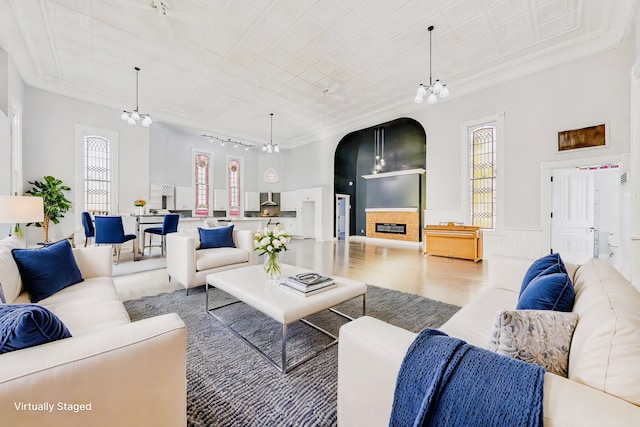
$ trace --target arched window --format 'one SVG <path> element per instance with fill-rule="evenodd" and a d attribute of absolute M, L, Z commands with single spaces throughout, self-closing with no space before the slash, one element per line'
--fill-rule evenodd
<path fill-rule="evenodd" d="M 195 173 L 195 203 L 196 207 L 195 212 L 195 216 L 209 216 L 209 207 L 210 203 L 209 196 L 209 185 L 210 163 L 211 159 L 209 154 L 200 152 L 196 152 L 194 157 L 195 161 L 194 169 Z"/>
<path fill-rule="evenodd" d="M 111 202 L 112 188 L 112 172 L 111 167 L 112 151 L 111 142 L 107 139 L 103 137 L 95 135 L 88 135 L 84 137 L 83 162 L 83 174 L 84 186 L 83 190 L 84 198 L 84 210 L 96 214 L 109 214 L 112 210 Z"/>
<path fill-rule="evenodd" d="M 241 165 L 239 159 L 228 159 L 227 170 L 227 183 L 229 195 L 229 216 L 240 216 L 241 210 Z"/>
<path fill-rule="evenodd" d="M 487 229 L 495 229 L 496 210 L 496 123 L 487 123 L 469 129 L 469 139 L 470 169 L 469 173 L 470 183 L 469 187 L 470 201 L 470 214 L 472 225 Z"/>

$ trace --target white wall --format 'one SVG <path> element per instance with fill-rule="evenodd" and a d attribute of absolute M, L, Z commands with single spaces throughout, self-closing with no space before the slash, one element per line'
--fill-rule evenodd
<path fill-rule="evenodd" d="M 621 227 L 621 216 L 620 212 L 621 198 L 620 169 L 611 169 L 607 170 L 600 170 L 595 172 L 595 189 L 598 193 L 599 214 L 598 217 L 599 239 L 599 255 L 603 257 L 608 257 L 610 253 L 608 246 L 608 233 L 620 233 Z"/>
<path fill-rule="evenodd" d="M 505 174 L 505 189 L 504 229 L 498 237 L 501 241 L 495 242 L 497 250 L 511 250 L 518 247 L 511 239 L 522 239 L 523 233 L 529 235 L 526 239 L 538 248 L 522 247 L 523 257 L 541 253 L 540 222 L 540 163 L 545 162 L 628 153 L 630 149 L 629 112 L 630 94 L 629 71 L 634 60 L 633 42 L 621 47 L 458 98 L 454 97 L 434 105 L 420 104 L 420 109 L 408 115 L 423 124 L 427 135 L 427 179 L 426 208 L 446 211 L 463 218 L 467 217 L 462 191 L 467 175 L 466 165 L 461 164 L 460 128 L 463 123 L 504 112 L 504 140 L 505 170 L 497 172 Z M 288 171 L 290 182 L 333 187 L 333 160 L 336 146 L 343 134 L 334 138 L 292 150 Z M 608 147 L 563 153 L 557 153 L 557 132 L 605 123 L 608 129 L 609 143 Z M 325 219 L 325 228 L 331 229 L 333 219 L 331 215 Z M 450 90 L 455 94 L 455 85 Z"/>
<path fill-rule="evenodd" d="M 460 123 L 505 112 L 505 170 L 497 172 L 505 175 L 505 235 L 521 236 L 522 232 L 540 233 L 540 163 L 630 152 L 630 92 L 629 71 L 636 57 L 634 43 L 628 43 L 621 47 L 465 96 L 455 98 L 455 86 L 451 86 L 452 98 L 433 105 L 412 106 L 409 94 L 408 105 L 385 120 L 406 116 L 416 119 L 424 126 L 427 134 L 427 207 L 466 216 L 461 185 L 467 174 L 465 165 L 461 165 Z M 122 210 L 127 210 L 131 201 L 139 197 L 148 197 L 150 182 L 187 186 L 191 185 L 191 147 L 201 147 L 214 152 L 214 188 L 225 188 L 223 163 L 228 152 L 245 158 L 245 189 L 249 191 L 285 191 L 315 187 L 326 188 L 322 228 L 330 235 L 333 229 L 333 165 L 336 144 L 345 135 L 336 135 L 275 155 L 255 151 L 244 154 L 230 147 L 214 147 L 204 138 L 165 129 L 158 122 L 149 129 L 130 126 L 120 120 L 116 110 L 27 87 L 25 94 L 24 141 L 25 181 L 51 174 L 69 183 L 74 183 L 73 150 L 75 123 L 120 131 L 120 202 Z M 557 131 L 605 123 L 609 131 L 609 147 L 557 154 Z M 274 167 L 280 175 L 280 183 L 268 184 L 261 180 L 267 167 Z M 0 117 L 0 135 L 6 135 L 7 126 Z M 510 242 L 500 241 L 498 246 L 508 248 Z M 540 241 L 540 235 L 530 237 L 532 242 Z M 6 150 L 4 137 L 0 149 Z M 64 224 L 65 232 L 73 225 Z M 0 192 L 4 183 L 0 179 Z"/>
<path fill-rule="evenodd" d="M 334 160 L 335 150 L 339 141 L 345 135 L 337 135 L 322 142 L 316 142 L 291 150 L 287 162 L 287 174 L 290 178 L 286 190 L 294 190 L 304 188 L 327 186 L 331 188 L 330 193 L 333 193 L 334 175 Z M 332 201 L 333 199 L 333 194 L 329 194 Z"/>
<path fill-rule="evenodd" d="M 168 184 L 183 187 L 193 187 L 192 149 L 211 152 L 213 156 L 213 189 L 227 189 L 226 161 L 228 156 L 244 159 L 244 169 L 242 175 L 244 191 L 267 192 L 285 192 L 288 181 L 287 176 L 288 150 L 283 150 L 277 154 L 268 154 L 261 151 L 261 145 L 247 151 L 240 147 L 236 148 L 227 142 L 223 147 L 217 139 L 212 142 L 207 138 L 171 125 L 158 123 L 152 126 L 150 137 L 150 182 Z M 275 169 L 279 176 L 279 181 L 275 183 L 267 183 L 263 181 L 264 173 L 271 167 Z"/>
<path fill-rule="evenodd" d="M 287 166 L 290 161 L 290 155 L 288 150 L 284 150 L 277 154 L 273 153 L 269 154 L 261 151 L 256 151 L 256 166 L 255 170 L 256 174 L 257 191 L 262 192 L 281 192 L 287 190 L 287 186 L 290 181 L 288 178 L 288 171 Z M 264 181 L 264 174 L 269 168 L 273 168 L 277 172 L 279 180 L 275 183 L 269 183 Z M 247 185 L 251 185 L 252 181 L 248 178 L 246 178 Z"/>
<path fill-rule="evenodd" d="M 123 213 L 129 213 L 133 207 L 133 201 L 140 197 L 149 199 L 149 128 L 129 125 L 119 119 L 120 111 L 106 107 L 28 87 L 25 90 L 23 146 L 25 191 L 32 187 L 26 181 L 41 180 L 46 175 L 51 175 L 61 180 L 72 188 L 67 198 L 73 202 L 77 190 L 74 186 L 76 177 L 75 162 L 75 128 L 76 124 L 119 132 L 119 210 Z M 50 239 L 57 239 L 65 237 L 81 226 L 79 214 L 82 208 L 76 209 L 75 205 L 61 222 L 50 229 Z M 30 226 L 27 232 L 27 240 L 31 243 L 42 239 L 42 230 Z"/>
<path fill-rule="evenodd" d="M 259 146 L 248 151 L 241 148 L 236 148 L 231 144 L 227 143 L 223 146 L 215 139 L 213 143 L 208 139 L 179 129 L 173 126 L 160 123 L 153 126 L 150 138 L 150 177 L 152 183 L 162 183 L 180 186 L 193 186 L 192 167 L 192 149 L 203 150 L 213 153 L 214 165 L 213 172 L 214 188 L 219 189 L 226 188 L 226 169 L 225 165 L 227 155 L 244 159 L 244 183 L 245 191 L 284 191 L 286 181 L 286 165 L 288 154 L 286 149 L 277 154 L 269 154 L 263 153 Z M 275 168 L 279 175 L 280 181 L 274 184 L 262 183 L 264 172 L 270 167 Z"/>
<path fill-rule="evenodd" d="M 640 220 L 640 182 L 633 177 L 640 175 L 640 29 L 640 7 L 636 7 L 635 18 L 635 60 L 631 75 L 631 101 L 630 105 L 631 117 L 631 147 L 629 159 L 629 165 L 631 173 L 631 183 L 623 188 L 623 199 L 630 207 L 630 214 L 623 210 L 623 228 L 628 225 L 630 232 L 622 236 L 621 249 L 628 250 L 631 254 L 629 263 L 625 265 L 624 257 L 622 271 L 628 271 L 631 282 L 640 290 Z"/>
<path fill-rule="evenodd" d="M 11 193 L 11 173 L 12 168 L 11 161 L 12 146 L 11 139 L 11 111 L 14 104 L 21 107 L 24 105 L 24 85 L 18 74 L 14 64 L 10 56 L 5 52 L 0 49 L 0 66 L 2 69 L 0 72 L 0 98 L 4 104 L 0 110 L 0 194 L 6 195 Z M 0 224 L 0 238 L 7 236 L 12 226 L 8 224 Z"/>
<path fill-rule="evenodd" d="M 633 57 L 629 45 L 492 88 L 428 108 L 417 118 L 425 124 L 427 135 L 427 205 L 450 210 L 462 209 L 461 180 L 466 180 L 466 165 L 461 165 L 460 124 L 469 121 L 501 112 L 505 112 L 504 131 L 505 170 L 496 172 L 505 174 L 505 229 L 540 229 L 540 162 L 625 153 L 629 151 L 629 71 Z M 565 130 L 600 124 L 605 123 L 609 130 L 610 146 L 596 150 L 585 150 L 559 154 L 557 150 L 557 132 Z M 601 90 L 598 82 L 603 82 L 605 89 Z"/>

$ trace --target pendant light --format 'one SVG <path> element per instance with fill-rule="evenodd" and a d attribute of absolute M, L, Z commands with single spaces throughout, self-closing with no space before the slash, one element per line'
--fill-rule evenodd
<path fill-rule="evenodd" d="M 414 101 L 417 105 L 423 102 L 426 95 L 430 91 L 427 101 L 430 105 L 436 103 L 438 96 L 441 98 L 445 98 L 449 96 L 449 91 L 446 84 L 441 83 L 439 79 L 436 79 L 435 83 L 432 82 L 431 68 L 432 46 L 432 31 L 434 30 L 434 26 L 428 26 L 429 36 L 429 84 L 425 85 L 421 83 L 418 88 Z"/>
<path fill-rule="evenodd" d="M 273 113 L 270 113 L 271 119 L 271 134 L 270 141 L 268 144 L 264 144 L 262 148 L 262 151 L 269 153 L 279 153 L 280 150 L 278 144 L 273 144 Z"/>
<path fill-rule="evenodd" d="M 140 114 L 138 105 L 139 87 L 139 74 L 140 68 L 135 66 L 136 76 L 136 105 L 135 109 L 131 112 L 124 110 L 120 117 L 124 121 L 131 125 L 136 125 L 138 121 L 142 119 L 141 125 L 144 127 L 149 127 L 153 123 L 151 118 L 149 114 L 141 113 Z"/>
<path fill-rule="evenodd" d="M 384 132 L 384 128 L 374 128 L 374 167 L 371 173 L 376 174 L 381 172 L 385 165 L 384 151 L 385 139 Z"/>

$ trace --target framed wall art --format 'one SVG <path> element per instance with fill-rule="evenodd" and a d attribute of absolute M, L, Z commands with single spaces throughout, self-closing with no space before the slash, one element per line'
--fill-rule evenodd
<path fill-rule="evenodd" d="M 571 150 L 587 148 L 602 147 L 606 146 L 607 142 L 605 124 L 599 124 L 601 125 L 592 126 L 583 128 L 558 132 L 558 152 L 562 152 Z"/>

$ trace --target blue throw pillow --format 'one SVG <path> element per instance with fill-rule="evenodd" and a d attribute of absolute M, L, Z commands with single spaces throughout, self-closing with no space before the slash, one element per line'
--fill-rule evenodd
<path fill-rule="evenodd" d="M 567 273 L 566 268 L 559 254 L 555 253 L 556 254 L 550 254 L 540 258 L 531 265 L 527 271 L 523 279 L 519 296 L 521 296 L 523 292 L 532 279 L 542 274 Z"/>
<path fill-rule="evenodd" d="M 536 276 L 528 285 L 522 293 L 517 303 L 516 310 L 548 310 L 568 312 L 572 311 L 575 295 L 574 289 L 571 281 L 566 273 L 554 273 Z"/>
<path fill-rule="evenodd" d="M 37 302 L 50 296 L 66 287 L 84 281 L 77 264 L 70 244 L 66 239 L 38 249 L 12 249 L 12 255 L 17 265 L 24 286 L 30 296 L 31 302 Z"/>
<path fill-rule="evenodd" d="M 235 247 L 233 239 L 233 231 L 234 225 L 209 229 L 198 228 L 200 239 L 200 249 L 227 247 Z"/>
<path fill-rule="evenodd" d="M 46 343 L 72 336 L 65 326 L 56 315 L 44 307 L 34 304 L 4 304 L 0 306 L 0 354 Z"/>

